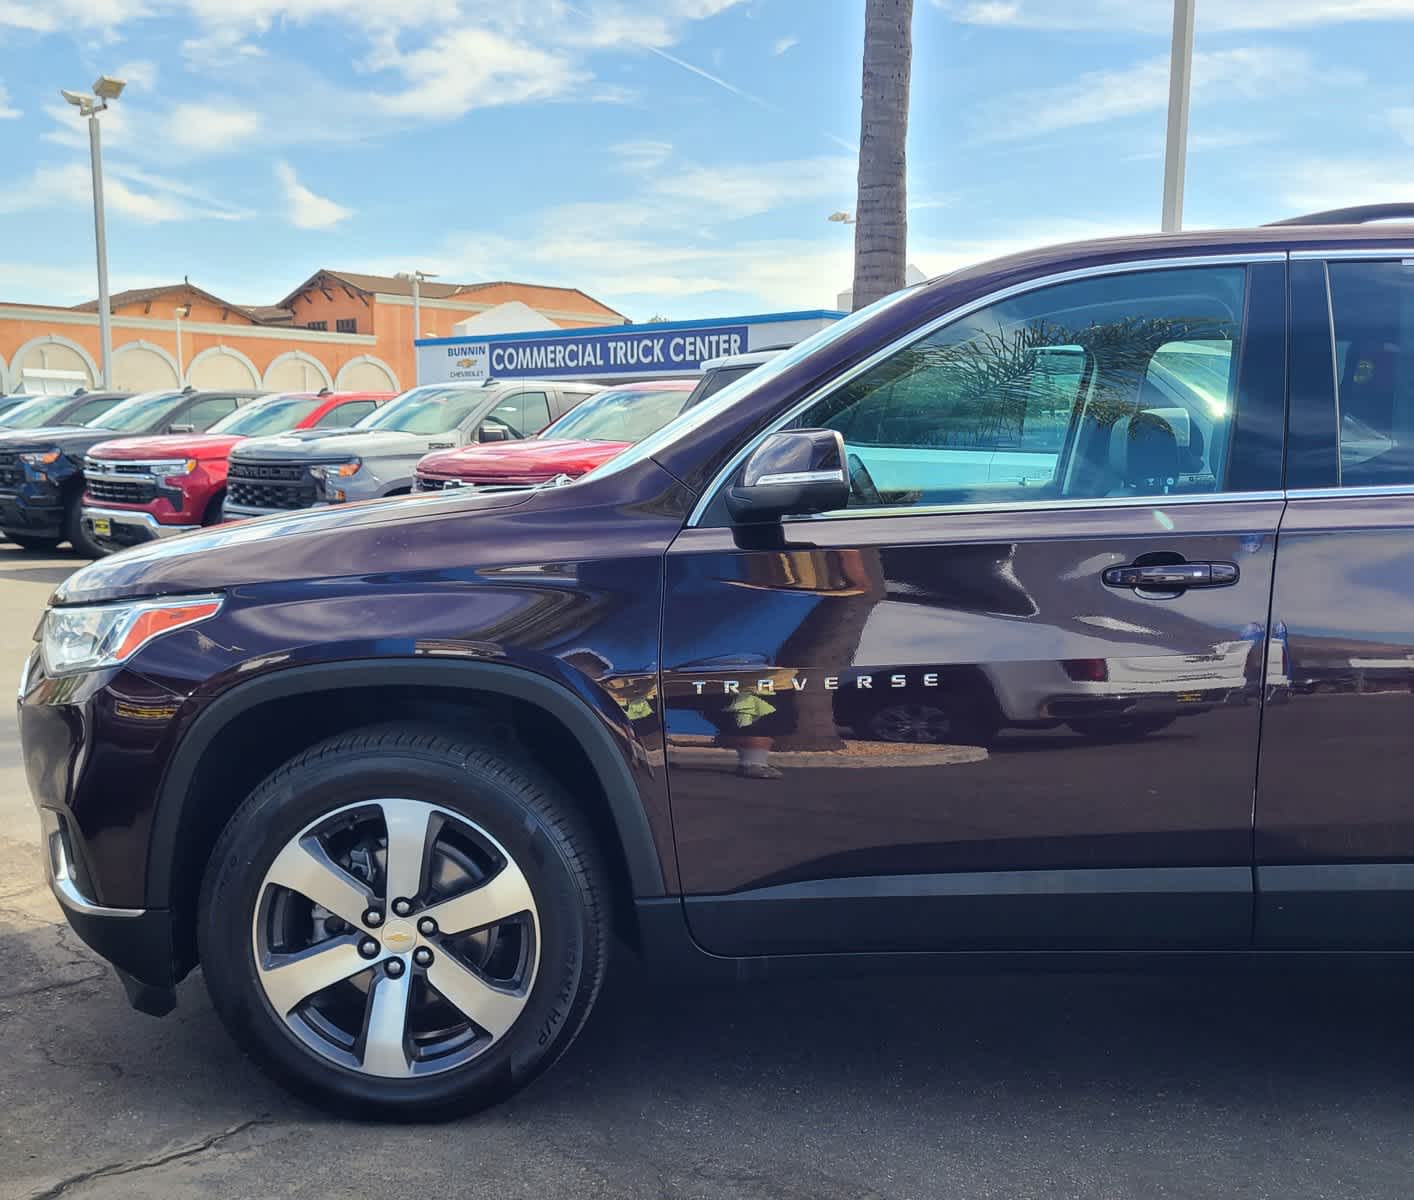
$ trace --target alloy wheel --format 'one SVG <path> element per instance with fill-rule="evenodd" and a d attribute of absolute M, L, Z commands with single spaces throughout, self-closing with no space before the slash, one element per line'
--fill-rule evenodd
<path fill-rule="evenodd" d="M 290 1033 L 319 1056 L 360 1073 L 387 1078 L 411 1078 L 453 1069 L 479 1056 L 503 1038 L 523 1011 L 533 986 L 538 962 L 539 924 L 534 896 L 523 872 L 501 845 L 474 821 L 447 809 L 411 799 L 382 799 L 346 806 L 309 824 L 285 845 L 268 868 L 257 893 L 252 932 L 256 972 L 264 996 Z"/>

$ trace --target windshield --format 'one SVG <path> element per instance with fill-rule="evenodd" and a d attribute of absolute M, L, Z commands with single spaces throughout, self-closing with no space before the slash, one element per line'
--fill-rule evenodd
<path fill-rule="evenodd" d="M 613 390 L 600 393 L 581 404 L 542 432 L 540 438 L 570 438 L 582 440 L 636 443 L 663 426 L 681 411 L 690 393 L 679 389 L 656 392 L 627 390 Z"/>
<path fill-rule="evenodd" d="M 711 422 L 740 398 L 760 386 L 776 378 L 815 352 L 855 329 L 861 324 L 903 300 L 920 285 L 913 285 L 886 296 L 816 332 L 710 397 L 707 401 L 684 411 L 660 429 L 594 472 L 596 479 L 619 472 L 653 455 L 681 437 Z"/>
<path fill-rule="evenodd" d="M 354 428 L 390 430 L 423 435 L 446 433 L 456 428 L 476 409 L 481 407 L 486 397 L 485 389 L 465 386 L 424 386 L 409 390 L 359 422 Z"/>
<path fill-rule="evenodd" d="M 72 404 L 73 396 L 42 396 L 27 401 L 11 409 L 0 416 L 0 421 L 7 427 L 21 429 L 37 428 L 54 423 L 56 417 Z"/>
<path fill-rule="evenodd" d="M 316 409 L 321 402 L 318 398 L 298 396 L 278 396 L 239 408 L 213 425 L 208 432 L 246 437 L 261 436 L 285 432 L 295 428 L 300 421 Z"/>
<path fill-rule="evenodd" d="M 132 396 L 108 410 L 93 422 L 94 427 L 132 433 L 147 432 L 158 423 L 184 399 L 184 392 L 152 392 Z"/>

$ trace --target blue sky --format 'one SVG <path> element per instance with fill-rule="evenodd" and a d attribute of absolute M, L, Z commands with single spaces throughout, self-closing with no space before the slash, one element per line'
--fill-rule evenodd
<path fill-rule="evenodd" d="M 631 315 L 679 318 L 830 305 L 849 275 L 852 230 L 824 218 L 853 205 L 863 0 L 0 0 L 0 161 L 0 299 L 72 304 L 94 294 L 86 132 L 56 89 L 85 88 L 101 71 L 128 77 L 131 86 L 104 119 L 111 273 L 115 290 L 183 277 L 240 303 L 273 302 L 318 267 L 392 272 L 419 265 L 456 281 L 501 278 L 578 286 Z M 910 258 L 929 274 L 1030 244 L 1157 226 L 1171 17 L 1168 0 L 916 0 L 910 167 Z M 1341 203 L 1414 198 L 1414 78 L 1408 68 L 1414 0 L 1199 0 L 1187 225 L 1247 224 Z"/>

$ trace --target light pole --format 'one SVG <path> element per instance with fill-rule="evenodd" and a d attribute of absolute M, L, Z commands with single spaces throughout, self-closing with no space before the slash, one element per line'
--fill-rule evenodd
<path fill-rule="evenodd" d="M 173 311 L 176 331 L 176 354 L 178 370 L 177 388 L 181 389 L 185 386 L 184 371 L 184 361 L 182 343 L 182 321 L 190 316 L 191 304 L 176 307 Z"/>
<path fill-rule="evenodd" d="M 1162 232 L 1178 232 L 1182 226 L 1187 138 L 1192 72 L 1195 0 L 1174 0 L 1174 15 L 1171 54 L 1169 99 L 1161 228 Z"/>
<path fill-rule="evenodd" d="M 104 75 L 94 82 L 92 95 L 61 89 L 61 94 L 65 100 L 79 109 L 81 116 L 88 118 L 97 264 L 102 388 L 111 390 L 112 376 L 111 318 L 107 271 L 106 239 L 102 184 L 101 148 L 98 114 L 107 109 L 109 101 L 118 99 L 125 86 L 125 81 Z"/>
<path fill-rule="evenodd" d="M 418 372 L 416 342 L 422 334 L 420 316 L 420 285 L 423 280 L 438 278 L 436 274 L 418 269 L 410 272 L 401 272 L 396 274 L 396 278 L 410 283 L 413 306 L 413 370 L 414 382 L 417 382 Z"/>

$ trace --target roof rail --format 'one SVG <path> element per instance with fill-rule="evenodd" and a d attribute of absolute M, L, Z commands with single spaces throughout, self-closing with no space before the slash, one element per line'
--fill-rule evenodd
<path fill-rule="evenodd" d="M 1390 219 L 1404 218 L 1414 220 L 1414 203 L 1384 203 L 1346 207 L 1307 214 L 1267 223 L 1271 226 L 1310 226 L 1348 224 L 1360 224 Z"/>

